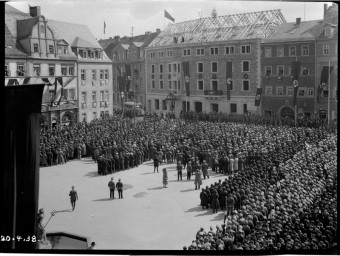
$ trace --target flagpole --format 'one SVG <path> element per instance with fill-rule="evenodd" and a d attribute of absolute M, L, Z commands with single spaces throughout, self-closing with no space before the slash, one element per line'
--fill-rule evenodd
<path fill-rule="evenodd" d="M 294 107 L 295 117 L 294 115 L 295 123 L 295 127 L 297 127 L 297 99 L 298 91 L 296 88 L 296 97 L 295 95 L 296 99 Z M 297 61 L 297 55 L 296 57 L 296 63 Z"/>
<path fill-rule="evenodd" d="M 330 96 L 331 92 L 330 79 L 330 61 L 329 61 L 328 76 L 328 127 L 330 123 Z"/>

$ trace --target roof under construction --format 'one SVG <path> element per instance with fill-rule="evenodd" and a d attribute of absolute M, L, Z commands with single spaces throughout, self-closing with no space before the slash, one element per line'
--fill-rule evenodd
<path fill-rule="evenodd" d="M 174 37 L 178 37 L 178 42 L 179 44 L 223 41 L 262 38 L 262 39 L 268 37 L 276 26 L 286 22 L 286 21 L 282 14 L 280 8 L 276 10 L 271 10 L 238 14 L 219 16 L 215 18 L 211 17 L 186 21 L 178 23 L 170 24 L 150 43 L 149 47 L 165 46 L 174 44 Z M 184 42 L 182 42 L 182 37 L 184 38 Z"/>

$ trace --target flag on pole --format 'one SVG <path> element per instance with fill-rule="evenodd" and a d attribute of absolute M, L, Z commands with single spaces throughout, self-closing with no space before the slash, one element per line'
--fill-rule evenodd
<path fill-rule="evenodd" d="M 294 92 L 293 101 L 293 105 L 296 105 L 297 92 L 298 90 L 299 82 L 298 82 L 300 70 L 300 62 L 298 61 L 293 61 L 292 64 L 292 74 L 293 82 Z"/>
<path fill-rule="evenodd" d="M 230 100 L 230 92 L 232 84 L 232 62 L 226 62 L 226 77 L 227 81 L 226 79 L 227 87 L 227 100 Z"/>
<path fill-rule="evenodd" d="M 263 88 L 257 88 L 257 90 L 255 100 L 255 106 L 260 106 L 261 98 L 261 96 Z"/>
<path fill-rule="evenodd" d="M 182 61 L 183 72 L 185 84 L 186 92 L 186 96 L 190 96 L 190 77 L 189 66 L 189 62 L 187 61 L 183 62 Z"/>
<path fill-rule="evenodd" d="M 104 20 L 104 35 L 106 30 L 106 24 Z"/>
<path fill-rule="evenodd" d="M 173 22 L 175 22 L 175 20 L 165 9 L 164 12 L 164 17 L 172 21 Z"/>
<path fill-rule="evenodd" d="M 131 76 L 131 65 L 129 64 L 125 64 L 126 76 L 126 91 L 128 92 L 130 88 Z"/>

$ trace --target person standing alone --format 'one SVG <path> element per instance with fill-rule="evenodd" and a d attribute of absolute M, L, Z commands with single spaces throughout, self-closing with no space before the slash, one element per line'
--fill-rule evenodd
<path fill-rule="evenodd" d="M 72 189 L 69 194 L 71 202 L 72 207 L 72 211 L 74 211 L 76 203 L 76 200 L 78 200 L 78 196 L 77 192 L 74 188 L 76 187 L 72 186 Z"/>
<path fill-rule="evenodd" d="M 116 187 L 118 191 L 119 199 L 123 199 L 123 182 L 122 184 L 121 180 L 120 178 L 116 184 Z"/>
<path fill-rule="evenodd" d="M 111 177 L 111 179 L 109 183 L 108 184 L 109 190 L 110 188 L 110 199 L 114 199 L 115 184 L 113 180 L 115 178 Z"/>

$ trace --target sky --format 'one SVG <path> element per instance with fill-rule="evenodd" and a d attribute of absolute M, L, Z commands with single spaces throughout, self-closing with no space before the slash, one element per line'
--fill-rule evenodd
<path fill-rule="evenodd" d="M 219 15 L 228 15 L 249 12 L 267 10 L 280 9 L 287 22 L 294 22 L 298 16 L 304 21 L 322 19 L 324 4 L 332 5 L 331 2 L 262 1 L 221 1 L 199 0 L 179 0 L 175 1 L 161 0 L 156 1 L 148 0 L 43 0 L 45 1 L 37 0 L 28 1 L 16 0 L 10 0 L 9 4 L 23 12 L 28 13 L 29 6 L 41 6 L 41 13 L 47 19 L 49 19 L 80 24 L 86 24 L 97 39 L 107 39 L 116 35 L 123 36 L 139 35 L 143 34 L 147 31 L 155 32 L 157 28 L 163 30 L 167 25 L 173 23 L 169 20 L 164 18 L 164 9 L 174 18 L 176 23 L 200 18 L 200 17 L 210 17 L 214 7 Z M 104 35 L 104 20 L 106 25 L 106 32 Z"/>

